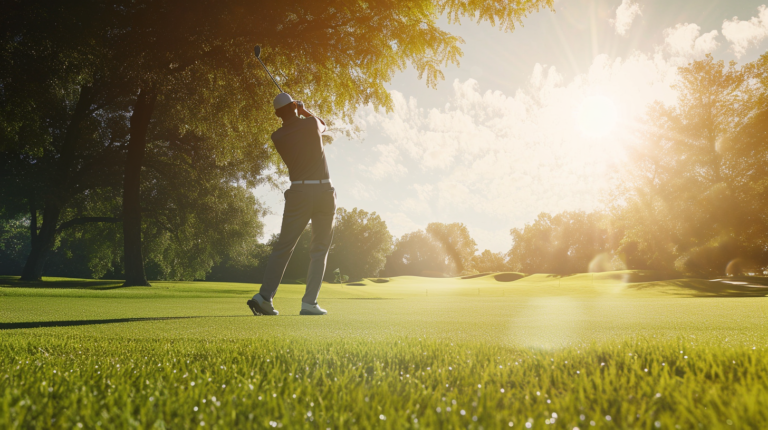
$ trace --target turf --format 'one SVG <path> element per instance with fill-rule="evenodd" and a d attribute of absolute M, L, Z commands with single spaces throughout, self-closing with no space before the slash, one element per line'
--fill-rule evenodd
<path fill-rule="evenodd" d="M 765 278 L 682 280 L 650 272 L 616 272 L 563 277 L 552 275 L 488 274 L 467 279 L 436 279 L 412 277 L 367 280 L 350 285 L 323 285 L 320 304 L 330 311 L 326 317 L 298 317 L 302 285 L 282 285 L 274 302 L 281 317 L 253 317 L 244 303 L 259 286 L 251 284 L 157 282 L 150 288 L 121 288 L 119 282 L 59 279 L 30 284 L 0 277 L 0 425 L 4 428 L 276 428 L 601 428 L 768 428 L 768 302 Z"/>

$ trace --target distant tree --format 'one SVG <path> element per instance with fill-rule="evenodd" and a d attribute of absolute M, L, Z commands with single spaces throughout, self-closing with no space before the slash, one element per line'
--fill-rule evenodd
<path fill-rule="evenodd" d="M 545 273 L 566 274 L 588 271 L 590 262 L 598 255 L 610 251 L 610 233 L 604 224 L 605 216 L 600 213 L 587 213 L 576 211 L 552 215 L 542 212 L 534 222 L 522 228 L 515 228 L 511 230 L 513 245 L 508 253 L 511 270 L 527 273 Z"/>
<path fill-rule="evenodd" d="M 407 234 L 396 241 L 393 251 L 387 258 L 383 273 L 386 276 L 401 276 L 406 275 L 436 277 L 455 276 L 465 273 L 472 273 L 472 259 L 477 250 L 475 241 L 470 237 L 467 227 L 461 223 L 444 224 L 435 222 L 428 225 L 426 229 Z"/>
<path fill-rule="evenodd" d="M 392 277 L 397 276 L 415 276 L 438 277 L 449 276 L 451 265 L 448 256 L 436 242 L 426 233 L 421 230 L 404 235 L 395 242 L 393 252 L 387 256 L 382 276 Z"/>
<path fill-rule="evenodd" d="M 336 214 L 336 222 L 333 241 L 328 260 L 328 268 L 339 268 L 341 272 L 352 280 L 359 280 L 365 277 L 376 277 L 384 266 L 387 255 L 392 251 L 392 236 L 389 232 L 385 223 L 378 214 L 374 212 L 370 213 L 358 208 L 350 210 L 339 208 Z M 330 280 L 334 279 L 332 274 L 327 269 L 325 279 Z"/>
<path fill-rule="evenodd" d="M 474 255 L 472 259 L 472 265 L 475 271 L 480 273 L 501 272 L 509 270 L 509 268 L 505 254 L 501 252 L 493 252 L 487 249 L 480 254 Z"/>
<path fill-rule="evenodd" d="M 471 238 L 468 228 L 462 223 L 452 223 L 448 224 L 436 222 L 432 222 L 426 228 L 426 232 L 440 247 L 444 253 L 448 256 L 451 267 L 450 274 L 457 275 L 472 272 L 472 260 L 477 250 L 476 242 Z"/>

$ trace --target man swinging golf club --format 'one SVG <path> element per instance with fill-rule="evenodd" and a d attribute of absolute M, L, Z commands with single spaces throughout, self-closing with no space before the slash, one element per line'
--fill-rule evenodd
<path fill-rule="evenodd" d="M 291 186 L 284 194 L 285 204 L 280 235 L 269 259 L 261 288 L 247 303 L 254 315 L 278 315 L 278 311 L 274 309 L 272 301 L 299 237 L 311 219 L 312 233 L 310 249 L 310 259 L 305 294 L 302 299 L 300 315 L 326 315 L 326 311 L 316 303 L 325 270 L 327 257 L 332 239 L 337 196 L 330 180 L 321 135 L 326 129 L 325 123 L 303 107 L 303 103 L 294 101 L 289 94 L 282 92 L 273 101 L 276 115 L 282 119 L 283 125 L 271 135 L 271 139 L 289 170 Z"/>

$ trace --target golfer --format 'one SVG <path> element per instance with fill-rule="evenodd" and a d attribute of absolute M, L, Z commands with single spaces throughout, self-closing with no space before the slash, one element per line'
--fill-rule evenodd
<path fill-rule="evenodd" d="M 310 249 L 310 260 L 305 293 L 302 299 L 300 315 L 325 315 L 327 311 L 319 307 L 317 300 L 325 270 L 327 257 L 332 240 L 336 206 L 336 195 L 330 179 L 321 137 L 326 128 L 324 121 L 316 117 L 299 102 L 294 101 L 288 93 L 280 93 L 273 101 L 276 115 L 282 119 L 282 126 L 270 136 L 289 171 L 291 186 L 284 194 L 285 204 L 280 235 L 269 259 L 261 288 L 247 303 L 254 315 L 278 315 L 278 311 L 274 309 L 272 301 L 299 237 L 311 219 L 312 233 Z"/>

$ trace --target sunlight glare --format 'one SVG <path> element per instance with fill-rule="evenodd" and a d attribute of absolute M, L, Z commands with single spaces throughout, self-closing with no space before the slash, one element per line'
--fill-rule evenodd
<path fill-rule="evenodd" d="M 612 100 L 607 97 L 600 95 L 593 95 L 586 98 L 580 106 L 577 115 L 578 124 L 583 133 L 589 137 L 602 137 L 607 135 L 615 128 L 618 117 L 618 113 L 615 105 Z"/>

